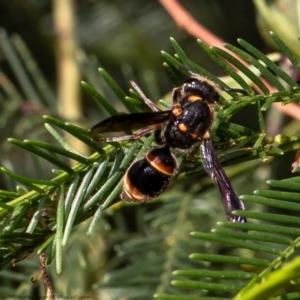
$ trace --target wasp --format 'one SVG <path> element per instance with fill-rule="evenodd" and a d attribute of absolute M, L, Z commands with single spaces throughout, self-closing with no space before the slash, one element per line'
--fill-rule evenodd
<path fill-rule="evenodd" d="M 172 96 L 172 107 L 168 110 L 162 111 L 148 98 L 144 94 L 134 81 L 130 81 L 131 85 L 138 93 L 151 111 L 111 116 L 92 127 L 90 131 L 93 136 L 98 133 L 117 132 L 123 132 L 127 130 L 138 130 L 132 134 L 115 137 L 99 138 L 98 141 L 110 142 L 114 141 L 138 139 L 147 134 L 153 132 L 155 143 L 159 146 L 149 151 L 143 158 L 132 163 L 124 175 L 121 198 L 128 201 L 145 202 L 150 200 L 163 193 L 170 183 L 178 174 L 178 165 L 175 157 L 171 150 L 188 151 L 198 142 L 201 158 L 204 169 L 213 180 L 218 188 L 225 212 L 229 221 L 245 223 L 246 218 L 232 215 L 233 210 L 244 210 L 244 205 L 235 192 L 215 153 L 211 140 L 211 127 L 213 122 L 216 105 L 220 98 L 219 91 L 246 93 L 243 89 L 220 88 L 211 81 L 189 70 L 191 76 L 180 86 L 173 89 Z"/>

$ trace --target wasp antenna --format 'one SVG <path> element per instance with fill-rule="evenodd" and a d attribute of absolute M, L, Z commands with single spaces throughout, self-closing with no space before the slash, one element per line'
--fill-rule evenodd
<path fill-rule="evenodd" d="M 138 93 L 143 99 L 147 99 L 147 98 L 138 85 L 132 80 L 130 82 L 131 85 Z"/>
<path fill-rule="evenodd" d="M 229 92 L 235 92 L 240 93 L 245 95 L 249 95 L 248 94 L 245 90 L 237 88 L 232 88 L 222 87 L 220 88 L 222 91 Z"/>
<path fill-rule="evenodd" d="M 135 82 L 131 80 L 130 83 L 131 85 L 135 90 L 141 97 L 144 101 L 145 103 L 151 110 L 155 112 L 160 111 L 160 109 L 149 99 L 148 99 L 139 87 Z"/>
<path fill-rule="evenodd" d="M 183 64 L 179 66 L 178 67 L 179 71 L 181 69 L 188 71 L 190 74 L 192 72 L 190 68 L 186 65 Z"/>
<path fill-rule="evenodd" d="M 198 74 L 194 72 L 186 65 L 183 64 L 178 67 L 179 71 L 181 69 L 186 71 L 192 76 L 198 76 Z"/>

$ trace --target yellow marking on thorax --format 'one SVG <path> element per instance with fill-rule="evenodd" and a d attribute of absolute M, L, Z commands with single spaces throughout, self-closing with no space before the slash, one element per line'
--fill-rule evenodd
<path fill-rule="evenodd" d="M 194 139 L 197 139 L 198 137 L 199 136 L 195 133 L 191 133 L 191 137 Z"/>
<path fill-rule="evenodd" d="M 200 96 L 196 95 L 191 95 L 188 97 L 188 101 L 195 102 L 195 101 L 199 101 L 203 100 Z"/>
<path fill-rule="evenodd" d="M 172 111 L 175 117 L 179 117 L 182 113 L 183 109 L 182 111 L 182 106 L 178 104 L 175 104 L 172 109 Z"/>
<path fill-rule="evenodd" d="M 186 132 L 187 131 L 187 127 L 184 123 L 180 123 L 179 125 L 178 123 L 178 129 L 183 132 Z"/>

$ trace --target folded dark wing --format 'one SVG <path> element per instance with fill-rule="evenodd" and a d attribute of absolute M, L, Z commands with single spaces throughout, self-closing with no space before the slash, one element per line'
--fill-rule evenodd
<path fill-rule="evenodd" d="M 233 222 L 239 222 L 243 223 L 247 222 L 246 218 L 242 217 L 234 216 L 231 211 L 238 210 L 244 210 L 244 206 L 243 202 L 239 199 L 234 190 L 224 170 L 221 165 L 215 152 L 211 140 L 209 139 L 204 139 L 202 143 L 200 148 L 200 152 L 202 159 L 202 163 L 204 168 L 208 174 L 215 182 L 218 188 L 221 198 L 224 209 L 228 219 Z"/>
<path fill-rule="evenodd" d="M 137 129 L 157 124 L 162 123 L 168 121 L 171 113 L 171 111 L 159 111 L 157 112 L 146 112 L 127 114 L 123 114 L 115 115 L 104 120 L 98 123 L 90 129 L 90 133 L 96 133 L 117 132 L 122 132 L 133 129 Z"/>

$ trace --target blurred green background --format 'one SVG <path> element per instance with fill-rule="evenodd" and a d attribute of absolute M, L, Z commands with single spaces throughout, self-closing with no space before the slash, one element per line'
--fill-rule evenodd
<path fill-rule="evenodd" d="M 14 137 L 22 140 L 28 138 L 52 142 L 43 125 L 42 115 L 49 114 L 88 128 L 107 116 L 80 87 L 80 81 L 84 80 L 92 85 L 114 103 L 119 112 L 124 109 L 97 73 L 99 67 L 104 68 L 126 92 L 129 87 L 129 80 L 134 79 L 150 99 L 158 100 L 171 91 L 172 86 L 162 67 L 163 59 L 159 51 L 174 53 L 168 38 L 174 37 L 191 59 L 214 74 L 222 76 L 222 71 L 197 47 L 196 38 L 178 27 L 159 1 L 117 0 L 97 0 L 74 1 L 75 38 L 77 46 L 75 55 L 79 72 L 77 85 L 78 89 L 78 100 L 75 104 L 69 103 L 77 108 L 77 115 L 71 119 L 59 109 L 60 103 L 61 71 L 57 29 L 54 24 L 55 14 L 54 6 L 58 3 L 44 0 L 17 0 L 13 1 L 0 1 L 0 101 L 0 121 L 1 163 L 15 172 L 25 176 L 47 179 L 53 177 L 51 166 L 43 161 L 37 161 L 30 155 L 6 142 L 7 137 Z M 98 232 L 89 238 L 85 237 L 86 224 L 79 225 L 66 249 L 63 274 L 58 278 L 53 268 L 51 275 L 58 293 L 89 295 L 99 299 L 118 299 L 104 293 L 99 296 L 92 285 L 101 281 L 106 270 L 124 267 L 128 263 L 117 259 L 118 245 L 125 240 L 144 235 L 146 231 L 151 229 L 144 220 L 144 213 L 157 209 L 160 204 L 154 204 L 147 207 L 124 207 L 119 210 L 109 210 L 98 226 Z M 249 0 L 205 1 L 186 0 L 180 2 L 196 20 L 221 39 L 233 45 L 237 45 L 236 38 L 242 38 L 263 52 L 268 53 L 276 50 L 263 38 L 270 29 L 276 31 L 271 24 L 265 22 L 263 14 L 258 12 L 254 2 Z M 43 287 L 30 284 L 30 278 L 37 276 L 39 271 L 36 254 L 31 259 L 27 259 L 10 270 L 2 271 L 0 289 L 2 295 L 9 294 L 16 288 L 20 295 L 30 293 L 34 297 L 43 292 Z M 283 178 L 290 175 L 290 164 L 294 158 L 292 153 L 279 160 L 275 160 L 266 170 L 272 178 Z M 289 11 L 294 12 L 293 8 L 288 9 L 289 1 L 267 1 L 288 18 Z M 234 121 L 247 126 L 255 125 L 250 112 L 239 114 Z M 0 189 L 14 189 L 14 183 L 0 173 Z M 251 192 L 257 182 L 252 178 L 248 179 L 253 181 L 246 189 L 241 186 L 236 186 L 239 193 Z M 288 123 L 289 118 L 281 115 L 278 129 L 278 133 Z M 91 151 L 78 145 L 78 151 Z M 23 48 L 23 42 L 30 54 L 30 59 Z M 283 2 L 286 6 L 286 11 L 278 6 Z M 35 76 L 29 77 L 30 72 L 34 72 Z M 39 74 L 34 64 L 38 65 Z"/>

